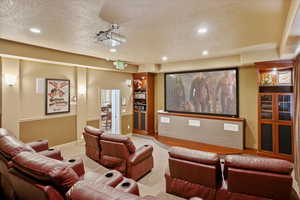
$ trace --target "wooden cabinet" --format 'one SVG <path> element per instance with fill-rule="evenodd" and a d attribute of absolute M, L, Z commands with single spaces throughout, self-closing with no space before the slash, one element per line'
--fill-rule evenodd
<path fill-rule="evenodd" d="M 134 112 L 133 119 L 133 126 L 134 124 L 133 131 L 134 133 L 143 134 L 153 134 L 154 132 L 154 74 L 152 73 L 137 73 L 133 74 L 133 108 Z"/>
<path fill-rule="evenodd" d="M 293 115 L 292 111 L 293 101 L 293 93 L 259 93 L 259 128 L 261 141 L 260 144 L 260 151 L 272 152 L 286 156 L 292 156 L 292 139 L 293 121 L 292 123 Z"/>
<path fill-rule="evenodd" d="M 259 79 L 258 84 L 259 88 L 258 103 L 258 135 L 259 143 L 258 150 L 263 154 L 273 155 L 273 156 L 290 160 L 293 160 L 293 120 L 294 116 L 293 109 L 294 108 L 292 79 L 293 67 L 293 62 L 283 61 L 277 62 L 269 62 L 257 63 L 258 67 L 258 73 Z M 278 77 L 279 74 L 284 74 L 286 71 L 291 80 L 278 80 L 281 78 L 289 78 L 287 77 Z M 268 80 L 262 80 L 267 73 L 272 73 Z M 285 81 L 285 85 L 281 83 Z"/>

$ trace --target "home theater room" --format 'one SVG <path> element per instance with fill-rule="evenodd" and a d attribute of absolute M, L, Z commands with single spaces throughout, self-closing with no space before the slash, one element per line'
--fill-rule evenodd
<path fill-rule="evenodd" d="M 300 190 L 300 0 L 88 0 L 0 0 L 0 200 L 226 200 L 299 200 Z"/>

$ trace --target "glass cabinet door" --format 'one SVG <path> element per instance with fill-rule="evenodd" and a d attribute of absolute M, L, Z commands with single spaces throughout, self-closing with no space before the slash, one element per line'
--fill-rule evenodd
<path fill-rule="evenodd" d="M 278 95 L 278 120 L 291 121 L 292 119 L 292 96 L 287 94 L 282 94 L 284 95 Z"/>
<path fill-rule="evenodd" d="M 284 154 L 292 155 L 292 126 L 290 125 L 283 125 L 279 124 L 277 129 L 278 133 L 279 147 L 279 153 Z"/>
<path fill-rule="evenodd" d="M 273 118 L 273 96 L 271 95 L 261 95 L 260 97 L 260 101 L 261 105 L 260 104 L 261 113 L 260 111 L 261 115 L 261 119 L 265 119 L 272 120 Z"/>
<path fill-rule="evenodd" d="M 266 124 L 261 124 L 261 149 L 265 151 L 269 151 L 272 152 L 273 150 L 273 126 L 272 124 L 268 124 L 264 123 Z"/>
<path fill-rule="evenodd" d="M 139 129 L 139 112 L 135 111 L 134 114 L 134 129 Z"/>

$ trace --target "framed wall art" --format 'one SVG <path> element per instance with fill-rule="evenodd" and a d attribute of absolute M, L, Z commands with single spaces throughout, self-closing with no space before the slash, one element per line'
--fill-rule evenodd
<path fill-rule="evenodd" d="M 278 74 L 278 84 L 281 85 L 292 85 L 292 71 L 290 70 L 286 70 L 282 71 L 279 71 Z"/>
<path fill-rule="evenodd" d="M 70 80 L 60 79 L 46 79 L 46 97 L 45 102 L 46 100 L 46 105 L 45 114 L 47 115 L 63 113 L 69 113 L 70 111 Z"/>

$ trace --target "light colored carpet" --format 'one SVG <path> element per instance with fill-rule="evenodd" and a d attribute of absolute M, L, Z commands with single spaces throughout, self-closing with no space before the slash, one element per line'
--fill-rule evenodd
<path fill-rule="evenodd" d="M 164 173 L 166 168 L 168 164 L 168 154 L 167 149 L 161 147 L 151 140 L 144 138 L 135 136 L 131 136 L 132 140 L 137 148 L 145 144 L 149 144 L 153 145 L 154 149 L 154 167 L 151 172 L 138 181 L 141 196 L 150 195 L 156 196 L 163 200 L 178 200 L 183 199 L 176 196 L 166 193 L 165 192 L 165 184 Z M 82 158 L 84 162 L 86 172 L 91 171 L 95 172 L 99 172 L 99 174 L 103 174 L 108 171 L 108 170 L 89 158 L 85 154 L 85 146 L 84 140 L 80 142 L 76 142 L 55 146 L 54 148 L 61 150 L 64 159 L 78 158 Z"/>
<path fill-rule="evenodd" d="M 167 146 L 163 146 L 162 144 L 158 145 L 158 143 L 154 142 L 150 139 L 145 138 L 138 136 L 132 135 L 131 138 L 137 148 L 145 144 L 149 144 L 153 145 L 154 151 L 154 167 L 151 172 L 138 181 L 141 196 L 150 195 L 156 196 L 163 200 L 181 200 L 183 199 L 165 192 L 165 184 L 164 173 L 166 168 L 168 164 L 168 155 Z M 84 162 L 86 172 L 91 171 L 98 172 L 99 174 L 103 174 L 108 171 L 108 170 L 89 158 L 85 154 L 85 146 L 84 140 L 80 142 L 76 142 L 55 146 L 54 148 L 61 150 L 62 154 L 65 159 L 78 158 L 82 158 Z M 299 188 L 294 178 L 293 187 L 299 195 L 298 188 Z"/>

